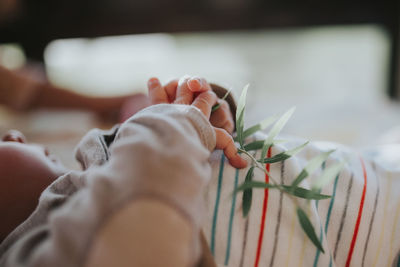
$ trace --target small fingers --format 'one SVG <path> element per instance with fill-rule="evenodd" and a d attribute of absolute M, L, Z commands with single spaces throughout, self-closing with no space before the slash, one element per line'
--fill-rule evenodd
<path fill-rule="evenodd" d="M 157 78 L 150 78 L 148 82 L 148 92 L 150 100 L 151 105 L 165 103 L 169 103 L 169 99 L 167 94 L 166 91 Z"/>
<path fill-rule="evenodd" d="M 178 84 L 178 80 L 176 79 L 173 80 L 167 83 L 164 87 L 169 99 L 170 104 L 171 103 L 175 101 L 176 95 Z"/>
<path fill-rule="evenodd" d="M 200 93 L 195 99 L 192 104 L 192 105 L 196 107 L 209 119 L 210 117 L 212 106 L 216 103 L 217 99 L 217 98 L 216 94 L 212 91 L 207 91 Z"/>
<path fill-rule="evenodd" d="M 179 80 L 178 85 L 176 92 L 176 98 L 174 102 L 174 103 L 179 104 L 190 104 L 193 102 L 194 96 L 195 93 L 199 93 L 207 91 L 211 91 L 211 87 L 210 86 L 204 78 L 192 77 L 185 75 Z"/>
<path fill-rule="evenodd" d="M 211 88 L 210 86 L 204 78 L 197 77 L 193 77 L 189 79 L 187 83 L 189 88 L 192 92 L 202 92 L 206 91 L 211 90 Z"/>
<path fill-rule="evenodd" d="M 219 108 L 212 113 L 211 116 L 210 121 L 212 125 L 216 127 L 225 129 L 228 133 L 232 133 L 234 129 L 234 125 L 233 116 L 230 110 L 229 105 L 225 100 L 219 99 L 218 100 Z"/>
<path fill-rule="evenodd" d="M 216 135 L 216 147 L 217 149 L 221 149 L 223 150 L 226 157 L 228 158 L 229 162 L 233 167 L 238 168 L 244 168 L 247 166 L 247 162 L 245 159 L 241 158 L 237 151 L 237 149 L 231 136 L 225 130 L 218 128 L 214 128 Z"/>
<path fill-rule="evenodd" d="M 194 96 L 193 97 L 193 93 L 189 88 L 188 83 L 187 83 L 190 78 L 191 77 L 186 75 L 179 79 L 176 94 L 176 98 L 174 102 L 176 104 L 183 104 L 188 105 L 192 104 Z"/>

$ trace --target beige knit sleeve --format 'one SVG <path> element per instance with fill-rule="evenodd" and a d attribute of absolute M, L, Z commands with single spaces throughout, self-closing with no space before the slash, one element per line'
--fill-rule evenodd
<path fill-rule="evenodd" d="M 86 186 L 74 194 L 63 206 L 51 213 L 45 225 L 35 228 L 14 244 L 0 260 L 0 266 L 83 266 L 87 260 L 95 239 L 107 221 L 128 205 L 138 200 L 149 199 L 171 207 L 163 210 L 172 210 L 187 222 L 193 235 L 187 249 L 193 262 L 200 257 L 200 248 L 199 231 L 205 211 L 203 193 L 211 177 L 211 167 L 209 161 L 210 151 L 214 149 L 216 141 L 214 131 L 207 118 L 195 107 L 183 105 L 156 105 L 148 108 L 138 113 L 121 126 L 111 147 L 110 160 L 101 166 L 90 168 L 81 176 L 86 182 Z M 134 238 L 131 242 L 140 242 Z M 170 241 L 164 246 L 171 246 Z"/>

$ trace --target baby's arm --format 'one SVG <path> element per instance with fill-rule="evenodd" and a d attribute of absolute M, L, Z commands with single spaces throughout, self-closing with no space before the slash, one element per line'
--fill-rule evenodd
<path fill-rule="evenodd" d="M 38 81 L 29 77 L 28 75 L 23 75 L 0 66 L 0 103 L 5 105 L 12 109 L 20 111 L 25 111 L 37 108 L 58 108 L 81 109 L 95 112 L 103 119 L 110 119 L 114 121 L 120 116 L 123 118 L 134 113 L 148 105 L 148 100 L 144 94 L 132 94 L 123 96 L 107 97 L 93 97 L 80 94 L 64 88 L 59 87 L 43 81 Z"/>
<path fill-rule="evenodd" d="M 122 254 L 105 255 L 112 259 L 125 256 L 129 263 L 136 266 L 142 266 L 139 261 L 162 261 L 164 266 L 192 266 L 199 255 L 199 229 L 203 212 L 203 202 L 202 193 L 210 177 L 209 155 L 215 146 L 215 135 L 213 129 L 205 116 L 195 106 L 183 105 L 157 105 L 142 111 L 122 125 L 111 148 L 111 158 L 105 165 L 88 169 L 82 178 L 87 180 L 87 186 L 75 194 L 61 207 L 52 213 L 45 224 L 34 229 L 14 244 L 2 258 L 0 266 L 16 266 L 16 262 L 22 266 L 81 266 L 87 263 L 95 263 L 97 252 L 109 251 Z M 108 250 L 114 244 L 124 244 L 137 250 Z M 130 223 L 125 223 L 126 229 L 121 228 L 119 223 L 125 219 Z M 172 222 L 176 223 L 182 231 L 176 231 Z M 152 254 L 145 254 L 143 249 L 152 249 Z M 120 235 L 107 235 L 109 229 Z M 142 235 L 137 239 L 133 239 L 138 230 Z M 154 235 L 156 230 L 162 230 L 163 235 Z M 117 236 L 117 240 L 108 239 Z M 152 238 L 142 239 L 147 236 Z"/>
<path fill-rule="evenodd" d="M 163 87 L 157 78 L 150 79 L 148 83 L 149 95 L 151 104 L 170 103 L 188 105 L 192 104 L 193 106 L 197 108 L 212 122 L 216 138 L 216 148 L 223 150 L 225 155 L 229 161 L 231 165 L 237 168 L 243 168 L 247 166 L 247 162 L 239 156 L 232 137 L 229 133 L 232 133 L 234 126 L 232 115 L 225 100 L 218 99 L 216 95 L 211 89 L 210 85 L 202 78 L 184 76 L 177 83 L 175 80 Z M 212 108 L 217 102 L 220 104 L 220 108 L 213 112 L 211 112 Z"/>

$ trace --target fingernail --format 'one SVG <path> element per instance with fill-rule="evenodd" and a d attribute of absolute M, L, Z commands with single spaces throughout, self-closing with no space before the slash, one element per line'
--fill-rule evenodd
<path fill-rule="evenodd" d="M 197 81 L 201 86 L 202 84 L 202 80 L 199 78 L 193 78 L 190 80 L 195 81 Z"/>
<path fill-rule="evenodd" d="M 153 87 L 158 84 L 158 79 L 156 78 L 151 78 L 150 80 L 149 78 L 148 85 L 151 87 Z"/>
<path fill-rule="evenodd" d="M 199 91 L 202 87 L 202 83 L 201 79 L 197 78 L 192 78 L 188 81 L 188 85 L 191 91 Z"/>

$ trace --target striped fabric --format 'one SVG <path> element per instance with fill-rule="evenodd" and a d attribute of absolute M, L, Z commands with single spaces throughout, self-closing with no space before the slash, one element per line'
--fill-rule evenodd
<path fill-rule="evenodd" d="M 290 184 L 308 161 L 320 153 L 333 147 L 338 148 L 319 170 L 300 185 L 308 189 L 319 176 L 323 168 L 328 167 L 344 158 L 348 158 L 348 164 L 332 182 L 322 189 L 321 193 L 331 195 L 331 199 L 307 202 L 299 198 L 299 203 L 309 206 L 309 214 L 317 235 L 325 249 L 325 253 L 318 251 L 305 235 L 298 222 L 293 202 L 287 195 L 272 189 L 253 189 L 252 209 L 246 219 L 242 216 L 242 192 L 232 196 L 233 190 L 244 181 L 247 170 L 237 170 L 231 167 L 221 152 L 214 152 L 211 158 L 213 177 L 206 194 L 208 214 L 204 223 L 204 229 L 213 254 L 219 266 L 245 267 L 278 266 L 398 266 L 400 246 L 400 165 L 397 170 L 384 167 L 370 159 L 340 146 L 324 143 L 313 143 L 296 156 L 281 163 L 268 164 L 265 166 L 276 180 Z M 293 147 L 302 142 L 293 142 L 277 146 L 268 152 L 269 157 Z M 269 181 L 270 177 L 255 169 L 254 181 Z"/>

